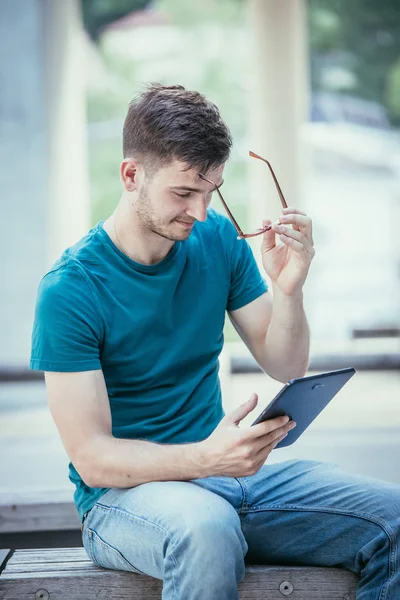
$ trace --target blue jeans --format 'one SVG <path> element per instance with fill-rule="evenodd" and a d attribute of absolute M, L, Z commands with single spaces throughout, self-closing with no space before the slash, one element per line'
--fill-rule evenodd
<path fill-rule="evenodd" d="M 245 564 L 312 565 L 345 567 L 360 576 L 356 599 L 361 600 L 400 600 L 400 486 L 380 480 L 345 473 L 335 464 L 304 460 L 291 460 L 275 464 L 266 464 L 254 475 L 240 478 L 212 477 L 183 481 L 150 482 L 133 488 L 113 488 L 106 492 L 88 513 L 83 525 L 83 543 L 91 560 L 99 566 L 145 574 L 163 580 L 162 600 L 238 600 L 237 583 L 245 577 Z"/>

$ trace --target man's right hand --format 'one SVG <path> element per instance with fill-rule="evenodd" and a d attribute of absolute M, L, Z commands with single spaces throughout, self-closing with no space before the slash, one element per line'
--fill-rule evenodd
<path fill-rule="evenodd" d="M 208 476 L 218 476 L 241 477 L 255 474 L 265 462 L 270 453 L 275 447 L 287 434 L 296 425 L 294 421 L 289 421 L 289 417 L 285 416 L 267 420 L 250 427 L 239 428 L 238 424 L 256 407 L 258 400 L 257 394 L 253 394 L 248 401 L 224 417 L 214 431 L 207 439 L 200 443 Z"/>

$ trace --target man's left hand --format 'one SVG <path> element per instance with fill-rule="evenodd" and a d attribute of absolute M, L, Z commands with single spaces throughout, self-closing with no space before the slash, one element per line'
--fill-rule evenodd
<path fill-rule="evenodd" d="M 283 209 L 279 224 L 273 224 L 272 229 L 263 234 L 263 240 L 261 248 L 263 266 L 274 287 L 279 289 L 285 296 L 293 296 L 301 292 L 309 270 L 311 262 L 315 254 L 312 233 L 312 221 L 306 214 L 297 209 L 290 207 Z M 263 225 L 271 224 L 271 220 L 264 220 Z M 279 235 L 280 243 L 276 241 L 276 235 Z"/>

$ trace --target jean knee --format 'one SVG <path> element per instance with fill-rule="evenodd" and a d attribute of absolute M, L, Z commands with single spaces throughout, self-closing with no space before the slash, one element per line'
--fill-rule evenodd
<path fill-rule="evenodd" d="M 188 511 L 183 511 L 182 519 L 174 528 L 171 540 L 174 546 L 174 554 L 182 558 L 187 556 L 190 561 L 195 561 L 199 566 L 203 564 L 205 569 L 220 569 L 231 564 L 236 570 L 238 581 L 244 577 L 244 558 L 248 550 L 248 546 L 241 527 L 240 518 L 232 506 L 220 498 L 216 498 L 211 507 L 196 512 Z"/>
<path fill-rule="evenodd" d="M 239 517 L 237 520 L 227 519 L 226 520 L 204 519 L 196 521 L 185 533 L 187 537 L 193 539 L 197 544 L 210 547 L 210 545 L 219 550 L 226 548 L 228 546 L 239 544 L 242 554 L 245 555 L 248 550 L 248 546 L 241 528 Z"/>

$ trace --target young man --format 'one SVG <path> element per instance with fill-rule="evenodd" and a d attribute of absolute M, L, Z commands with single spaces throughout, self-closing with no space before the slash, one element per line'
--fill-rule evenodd
<path fill-rule="evenodd" d="M 233 600 L 238 598 L 237 583 L 245 576 L 245 562 L 281 564 L 343 566 L 361 575 L 357 600 L 398 600 L 400 596 L 400 486 L 344 473 L 337 466 L 314 461 L 288 461 L 272 465 L 264 464 L 270 452 L 294 424 L 280 417 L 248 428 L 237 425 L 258 404 L 256 394 L 232 413 L 224 416 L 218 378 L 218 359 L 223 343 L 223 328 L 226 310 L 242 338 L 264 371 L 282 383 L 305 374 L 308 363 L 309 331 L 302 303 L 302 289 L 314 254 L 311 219 L 292 207 L 283 211 L 280 221 L 262 235 L 262 263 L 273 289 L 270 293 L 245 239 L 239 240 L 230 220 L 209 208 L 212 192 L 223 184 L 223 169 L 230 153 L 231 137 L 215 106 L 198 93 L 179 87 L 152 86 L 130 104 L 123 131 L 124 158 L 119 171 L 124 192 L 113 214 L 62 255 L 40 284 L 34 326 L 31 368 L 44 370 L 50 408 L 70 460 L 70 480 L 76 485 L 75 502 L 83 523 L 83 543 L 91 559 L 101 566 L 144 573 L 163 580 L 163 600 Z"/>

